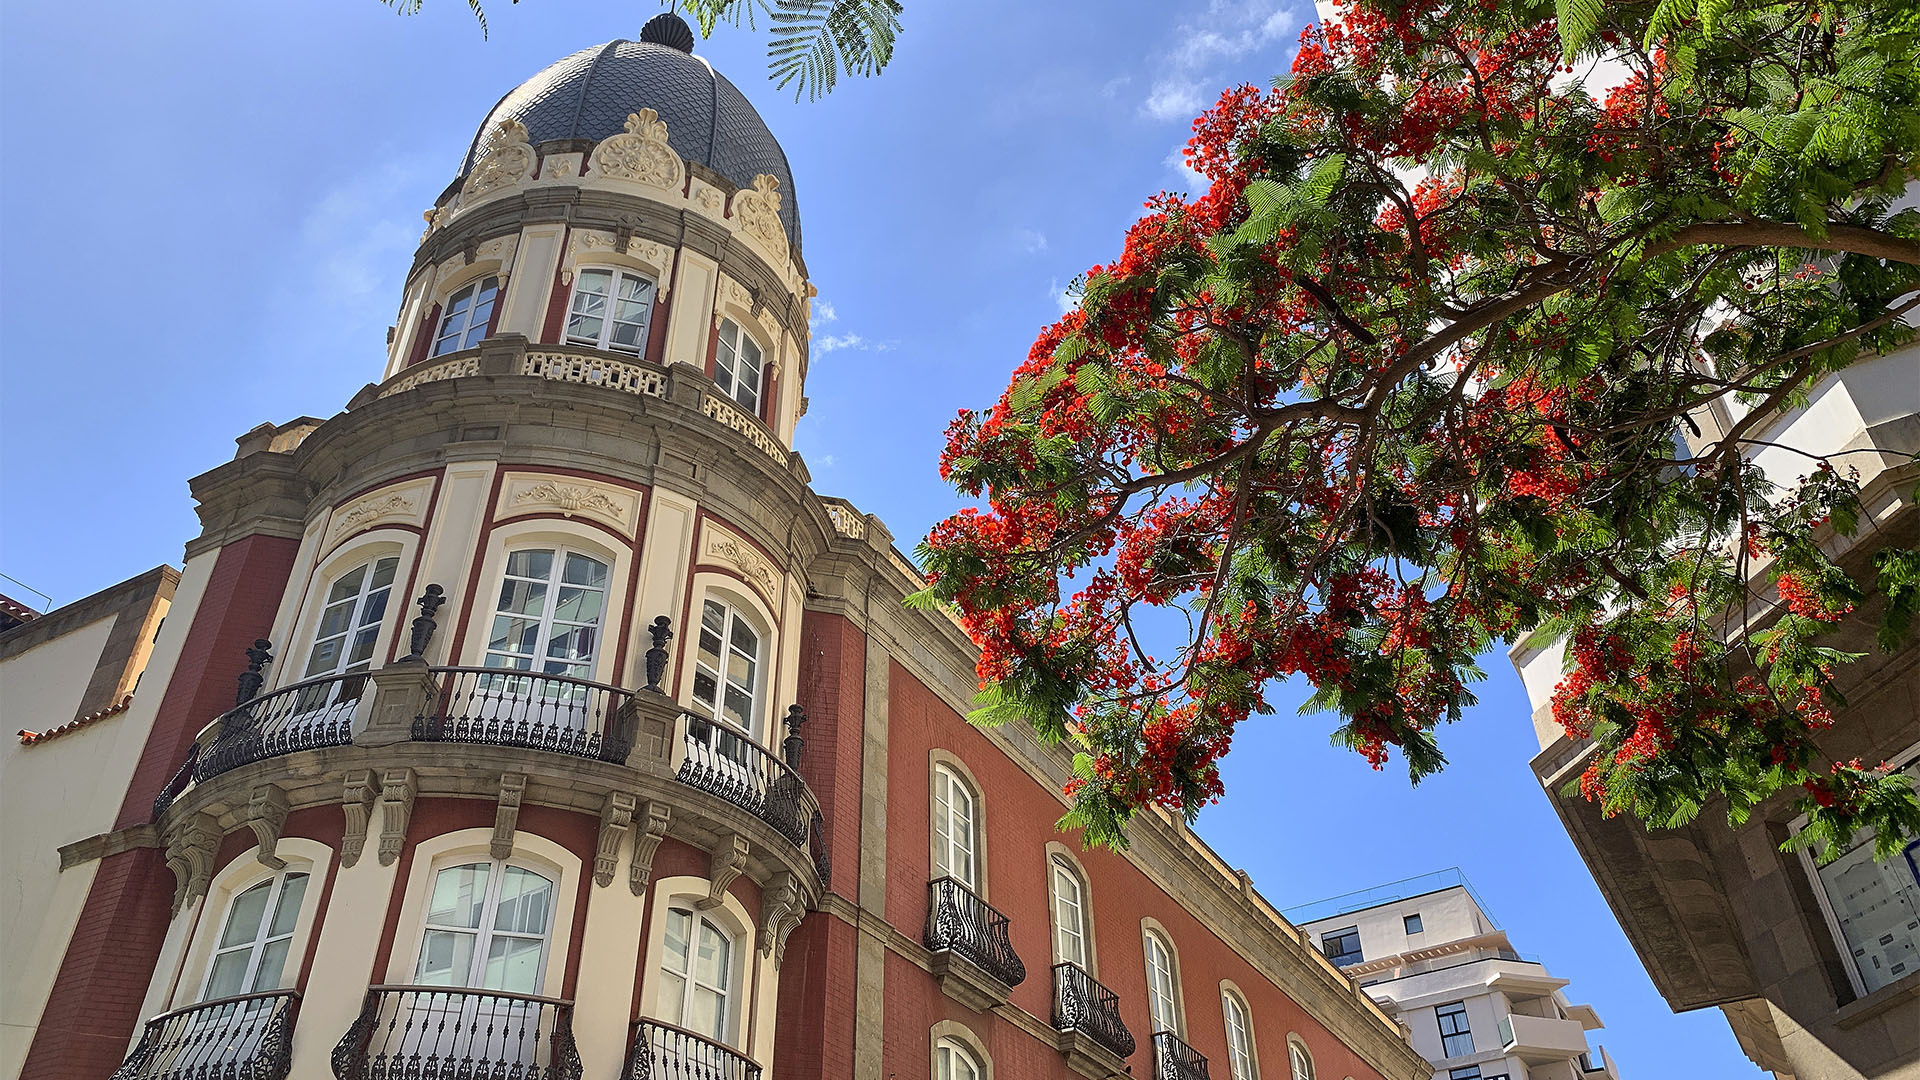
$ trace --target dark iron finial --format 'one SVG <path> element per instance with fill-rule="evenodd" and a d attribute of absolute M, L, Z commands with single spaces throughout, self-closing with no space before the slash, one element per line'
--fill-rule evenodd
<path fill-rule="evenodd" d="M 414 619 L 411 625 L 410 653 L 405 659 L 421 659 L 437 628 L 435 617 L 438 610 L 445 602 L 444 588 L 437 584 L 429 584 L 422 595 L 416 602 L 421 612 L 420 616 Z"/>
<path fill-rule="evenodd" d="M 238 689 L 236 705 L 243 704 L 257 697 L 265 681 L 262 669 L 273 661 L 270 650 L 274 647 L 268 639 L 257 639 L 246 652 L 249 663 L 247 668 L 238 676 Z"/>
<path fill-rule="evenodd" d="M 670 618 L 664 614 L 655 618 L 647 628 L 652 641 L 652 646 L 645 655 L 646 673 L 645 689 L 662 693 L 661 680 L 665 672 L 669 656 L 667 646 L 673 635 Z"/>
<path fill-rule="evenodd" d="M 788 732 L 782 744 L 782 749 L 787 765 L 796 771 L 799 769 L 804 747 L 804 740 L 800 733 L 800 728 L 808 721 L 804 708 L 798 704 L 794 704 L 789 707 L 785 720 Z"/>

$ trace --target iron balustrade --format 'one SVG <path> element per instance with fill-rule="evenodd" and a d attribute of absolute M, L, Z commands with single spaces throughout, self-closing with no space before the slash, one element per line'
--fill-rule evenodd
<path fill-rule="evenodd" d="M 781 757 L 737 729 L 690 712 L 684 716 L 684 758 L 676 774 L 679 782 L 719 797 L 769 823 L 796 847 L 809 851 L 814 822 L 820 815 L 817 801 L 797 772 Z"/>
<path fill-rule="evenodd" d="M 199 753 L 191 774 L 198 783 L 243 765 L 304 750 L 348 744 L 351 740 L 354 713 L 366 689 L 367 672 L 323 676 L 300 681 L 248 700 L 219 717 L 216 736 Z"/>
<path fill-rule="evenodd" d="M 369 987 L 361 1012 L 332 1053 L 332 1069 L 338 1080 L 432 1080 L 458 1077 L 491 1080 L 580 1080 L 583 1070 L 571 1026 L 573 1002 L 490 990 L 445 987 L 385 985 Z"/>
<path fill-rule="evenodd" d="M 1208 1080 L 1208 1068 L 1207 1059 L 1172 1032 L 1163 1030 L 1152 1034 L 1154 1053 L 1154 1075 L 1157 1080 Z"/>
<path fill-rule="evenodd" d="M 743 1055 L 721 1043 L 683 1028 L 654 1019 L 637 1021 L 621 1080 L 758 1080 L 762 1073 L 761 1067 Z"/>
<path fill-rule="evenodd" d="M 1025 980 L 1026 969 L 1011 945 L 1008 918 L 985 902 L 963 883 L 949 875 L 930 882 L 930 906 L 923 942 L 933 951 L 950 951 L 965 958 L 1008 987 L 1016 986 Z"/>
<path fill-rule="evenodd" d="M 440 741 L 521 747 L 625 764 L 633 744 L 632 690 L 567 676 L 481 667 L 435 667 L 430 670 L 438 685 L 411 729 L 414 741 Z"/>
<path fill-rule="evenodd" d="M 111 1080 L 285 1080 L 291 1068 L 291 1039 L 300 995 L 291 989 L 213 999 L 167 1012 L 148 1020 L 138 1043 Z"/>
<path fill-rule="evenodd" d="M 1053 966 L 1054 988 L 1053 1022 L 1056 1030 L 1080 1032 L 1123 1058 L 1130 1057 L 1136 1049 L 1136 1040 L 1121 1020 L 1118 995 L 1095 980 L 1082 967 L 1070 962 L 1063 962 Z"/>

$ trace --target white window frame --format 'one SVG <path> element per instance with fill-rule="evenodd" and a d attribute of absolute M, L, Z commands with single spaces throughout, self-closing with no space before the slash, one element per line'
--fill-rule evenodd
<path fill-rule="evenodd" d="M 370 670 L 378 651 L 379 638 L 388 614 L 392 609 L 392 595 L 398 583 L 400 556 L 397 552 L 372 556 L 331 577 L 319 594 L 320 608 L 313 630 L 313 638 L 307 649 L 308 660 L 298 679 L 303 680 Z M 322 637 L 328 611 L 349 601 L 343 600 L 330 603 L 326 600 L 335 585 L 348 576 L 363 569 L 366 573 L 358 592 L 351 598 L 348 621 L 340 633 Z M 313 671 L 315 655 L 323 643 L 337 638 L 344 639 L 338 661 L 329 671 Z M 370 628 L 375 632 L 373 650 L 364 661 L 355 662 L 350 659 L 351 645 L 360 632 Z M 373 587 L 379 564 L 392 560 L 394 567 L 393 575 L 385 586 Z M 381 611 L 371 624 L 365 622 L 370 601 L 376 593 L 383 593 Z"/>
<path fill-rule="evenodd" d="M 980 826 L 979 799 L 970 782 L 956 769 L 944 762 L 938 762 L 933 766 L 932 813 L 933 874 L 935 878 L 952 877 L 977 895 L 981 895 L 979 845 Z M 952 797 L 955 791 L 964 797 L 964 808 Z M 964 865 L 954 865 L 955 855 L 964 856 Z"/>
<path fill-rule="evenodd" d="M 430 935 L 436 931 L 474 935 L 474 945 L 465 982 L 448 984 L 448 988 L 480 990 L 503 994 L 528 993 L 537 997 L 545 985 L 548 965 L 552 958 L 555 924 L 560 911 L 560 891 L 563 885 L 562 876 L 545 867 L 527 864 L 515 859 L 505 860 L 470 855 L 439 861 L 428 869 L 420 912 L 420 931 L 410 982 L 422 985 L 440 985 L 420 983 L 420 966 Z M 534 990 L 530 992 L 482 986 L 478 980 L 484 971 L 493 938 L 501 936 L 524 940 L 536 936 L 522 931 L 500 931 L 495 928 L 501 887 L 510 868 L 535 875 L 549 883 L 549 905 L 546 915 L 544 932 L 538 936 L 541 944 L 540 957 L 533 980 Z M 476 927 L 436 926 L 431 920 L 432 892 L 441 873 L 477 865 L 489 866 L 487 887 Z"/>
<path fill-rule="evenodd" d="M 1292 1080 L 1314 1080 L 1315 1073 L 1311 1054 L 1299 1037 L 1291 1037 L 1288 1042 L 1289 1062 L 1289 1069 Z"/>
<path fill-rule="evenodd" d="M 302 910 L 296 908 L 292 926 L 285 934 L 271 935 L 267 933 L 285 897 L 288 878 L 298 876 L 305 879 L 299 906 L 304 909 L 307 899 L 306 890 L 314 887 L 312 868 L 289 866 L 267 877 L 234 890 L 226 896 L 225 910 L 211 942 L 197 1000 L 205 1002 L 221 955 L 247 949 L 249 954 L 240 984 L 242 994 L 264 992 L 268 989 L 282 989 L 287 985 L 290 966 L 296 974 L 301 958 L 294 955 L 294 945 L 298 944 Z M 222 948 L 220 944 L 230 926 L 238 900 L 263 885 L 268 886 L 269 894 L 258 925 L 251 940 L 246 944 Z M 283 985 L 261 990 L 248 989 L 257 976 L 259 963 L 267 945 L 280 940 L 289 941 L 288 955 L 283 962 L 280 980 Z"/>
<path fill-rule="evenodd" d="M 1258 1068 L 1251 1008 L 1239 992 L 1231 987 L 1223 986 L 1221 994 L 1224 1029 L 1228 1051 L 1227 1058 L 1230 1080 L 1258 1080 Z"/>
<path fill-rule="evenodd" d="M 957 1038 L 943 1037 L 936 1040 L 934 1047 L 934 1080 L 986 1080 L 988 1075 L 986 1067 L 977 1057 L 973 1049 Z M 965 1064 L 967 1075 L 962 1075 L 952 1066 L 956 1059 Z"/>
<path fill-rule="evenodd" d="M 601 661 L 613 596 L 614 564 L 598 553 L 564 544 L 542 542 L 517 545 L 504 551 L 496 578 L 491 608 L 487 611 L 482 640 L 482 665 L 508 675 L 593 678 Z M 491 644 L 495 620 L 500 617 L 515 617 L 500 610 L 500 593 L 508 581 L 533 582 L 542 580 L 509 573 L 513 557 L 522 552 L 550 551 L 552 559 L 548 575 L 544 580 L 547 591 L 537 625 L 535 643 L 528 668 L 495 667 L 487 661 L 495 655 L 518 658 L 521 654 L 516 650 L 495 650 Z M 569 628 L 592 625 L 596 632 L 593 649 L 585 660 L 552 661 L 566 667 L 580 666 L 586 669 L 585 675 L 546 671 L 560 592 L 563 587 L 598 591 L 601 597 L 599 617 L 592 623 L 566 622 Z M 605 570 L 605 584 L 597 588 L 566 583 L 564 579 L 566 559 L 575 555 L 590 560 Z"/>
<path fill-rule="evenodd" d="M 563 333 L 568 344 L 639 356 L 645 356 L 658 297 L 658 283 L 652 276 L 626 267 L 602 265 L 575 267 L 573 287 L 570 291 Z M 612 335 L 616 322 L 634 326 L 633 320 L 615 319 L 615 304 L 624 302 L 620 296 L 620 287 L 623 280 L 634 280 L 646 285 L 644 304 L 647 311 L 640 322 L 637 346 L 630 349 L 613 342 Z M 600 315 L 590 315 L 580 312 L 577 305 L 583 296 L 600 295 L 583 291 L 580 285 L 588 273 L 609 273 L 609 291 L 605 294 L 606 306 Z M 599 318 L 601 326 L 597 335 L 575 334 L 573 328 L 575 319 L 582 318 Z"/>
<path fill-rule="evenodd" d="M 1818 904 L 1835 950 L 1839 955 L 1854 992 L 1859 998 L 1878 991 L 1868 991 L 1866 985 L 1827 893 L 1826 886 L 1820 878 L 1814 850 L 1809 846 L 1798 850 L 1799 860 L 1807 875 L 1811 890 Z M 1900 753 L 1887 759 L 1898 770 L 1911 769 L 1920 764 L 1920 742 L 1916 742 Z M 1807 824 L 1808 816 L 1803 814 L 1795 818 L 1789 825 L 1790 834 L 1797 836 Z M 1894 978 L 1888 985 L 1919 975 L 1920 967 Z"/>
<path fill-rule="evenodd" d="M 671 1006 L 672 1018 L 662 1014 L 659 1019 L 729 1046 L 734 1046 L 736 990 L 733 984 L 739 974 L 736 969 L 741 958 L 741 938 L 720 921 L 710 917 L 692 904 L 677 899 L 667 905 L 665 913 L 669 919 L 678 914 L 687 916 L 692 932 L 687 941 L 687 970 L 671 972 L 683 980 L 681 1000 Z M 727 956 L 720 970 L 727 984 L 717 987 L 700 982 L 695 974 L 697 967 L 698 935 L 703 928 L 709 928 L 727 944 Z M 720 1005 L 717 1017 L 720 1034 L 697 1030 L 689 1023 L 687 1010 L 696 986 L 708 989 L 718 996 Z M 659 970 L 667 972 L 670 956 L 663 931 Z M 671 1008 L 664 997 L 656 997 L 655 1012 L 664 1014 Z"/>
<path fill-rule="evenodd" d="M 1162 931 L 1152 926 L 1143 927 L 1143 949 L 1151 1033 L 1168 1032 L 1184 1040 L 1183 1011 L 1180 1006 L 1179 977 L 1172 944 Z M 1162 1015 L 1162 1000 L 1169 1015 Z"/>
<path fill-rule="evenodd" d="M 768 369 L 768 350 L 742 323 L 724 314 L 719 328 L 714 368 L 714 380 L 717 387 L 730 398 L 749 410 L 756 417 L 762 416 Z M 750 401 L 741 393 L 747 382 L 741 376 L 740 355 L 745 351 L 740 344 L 741 338 L 751 344 L 757 356 L 755 377 L 752 381 Z M 733 331 L 730 341 L 729 328 Z"/>
<path fill-rule="evenodd" d="M 434 328 L 428 355 L 434 357 L 472 347 L 484 339 L 486 327 L 491 323 L 494 312 L 501 300 L 500 288 L 501 282 L 498 273 L 489 273 L 473 279 L 448 295 L 440 317 Z M 474 315 L 481 305 L 481 295 L 491 283 L 491 294 L 485 302 L 487 317 L 478 324 L 482 337 L 471 344 L 465 343 L 475 328 Z M 455 302 L 468 293 L 471 301 L 465 308 L 457 312 L 453 310 Z M 453 325 L 456 318 L 461 320 L 457 328 Z"/>
<path fill-rule="evenodd" d="M 1076 867 L 1063 855 L 1056 852 L 1049 854 L 1049 890 L 1054 928 L 1054 949 L 1056 962 L 1073 963 L 1084 971 L 1091 973 L 1092 954 L 1087 915 L 1087 892 L 1084 880 Z M 1065 896 L 1068 887 L 1072 892 L 1071 901 Z M 1079 955 L 1073 955 L 1069 948 L 1070 943 Z"/>
<path fill-rule="evenodd" d="M 744 606 L 721 595 L 709 593 L 702 598 L 698 622 L 690 647 L 695 678 L 689 680 L 689 695 L 695 710 L 727 727 L 742 731 L 751 738 L 758 740 L 765 724 L 762 714 L 767 682 L 771 636 L 760 624 L 759 620 L 749 616 Z M 752 665 L 752 687 L 740 687 L 731 680 L 725 670 L 716 671 L 701 658 L 699 636 L 706 628 L 704 620 L 708 604 L 721 609 L 720 662 L 723 669 L 729 667 L 728 660 L 738 652 L 733 641 L 735 626 L 742 626 L 756 637 L 757 654 L 748 658 Z M 726 692 L 730 687 L 741 691 L 747 697 L 746 724 L 742 729 L 726 717 Z M 702 701 L 697 694 L 697 680 L 702 673 L 714 679 L 715 695 L 711 703 Z"/>

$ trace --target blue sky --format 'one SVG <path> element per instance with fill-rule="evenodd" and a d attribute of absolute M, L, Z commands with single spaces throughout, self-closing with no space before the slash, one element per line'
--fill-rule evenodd
<path fill-rule="evenodd" d="M 197 531 L 185 479 L 231 458 L 234 438 L 261 421 L 331 415 L 382 369 L 384 338 L 425 209 L 449 181 L 480 119 L 503 92 L 561 55 L 615 37 L 635 37 L 654 3 L 491 0 L 488 42 L 458 0 L 428 0 L 424 14 L 401 19 L 372 0 L 211 0 L 190 4 L 15 2 L 0 9 L 0 129 L 10 150 L 0 200 L 0 570 L 65 603 L 166 561 Z M 764 81 L 763 39 L 726 31 L 696 48 L 753 98 L 790 154 L 819 303 L 807 415 L 796 438 L 822 492 L 844 496 L 887 521 L 904 549 L 956 503 L 934 473 L 943 428 L 958 407 L 991 402 L 1076 273 L 1112 256 L 1146 196 L 1188 184 L 1176 161 L 1192 115 L 1226 86 L 1283 72 L 1310 8 L 1266 0 L 1173 4 L 1114 0 L 910 0 L 894 68 L 815 103 L 796 104 Z M 1716 1010 L 1675 1017 L 1657 995 L 1525 765 L 1534 748 L 1523 691 L 1503 657 L 1490 657 L 1482 704 L 1443 738 L 1453 765 L 1418 789 L 1326 744 L 1326 719 L 1283 716 L 1244 728 L 1225 769 L 1229 798 L 1203 815 L 1202 833 L 1282 907 L 1454 864 L 1463 867 L 1521 951 L 1538 953 L 1607 1024 L 1601 1040 L 1630 1076 L 1756 1077 Z"/>

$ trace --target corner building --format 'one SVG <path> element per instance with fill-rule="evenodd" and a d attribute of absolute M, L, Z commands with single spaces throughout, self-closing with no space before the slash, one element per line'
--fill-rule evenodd
<path fill-rule="evenodd" d="M 743 95 L 695 54 L 685 23 L 663 14 L 640 35 L 568 56 L 507 94 L 485 119 L 457 178 L 430 212 L 381 378 L 334 416 L 255 428 L 232 460 L 191 481 L 201 521 L 150 648 L 106 647 L 113 626 L 157 609 L 105 593 L 0 635 L 9 713 L 36 736 L 6 747 L 0 784 L 68 794 L 53 812 L 9 811 L 8 888 L 3 1072 L 45 1078 L 712 1078 L 1368 1078 L 1411 1080 L 1431 1074 L 1394 1022 L 1178 822 L 1147 815 L 1126 854 L 1086 850 L 1054 831 L 1068 760 L 1022 731 L 969 728 L 974 650 L 954 623 L 901 605 L 922 582 L 878 520 L 814 491 L 790 436 L 804 408 L 809 297 L 794 187 L 782 150 Z M 133 685 L 114 710 L 83 689 Z"/>

